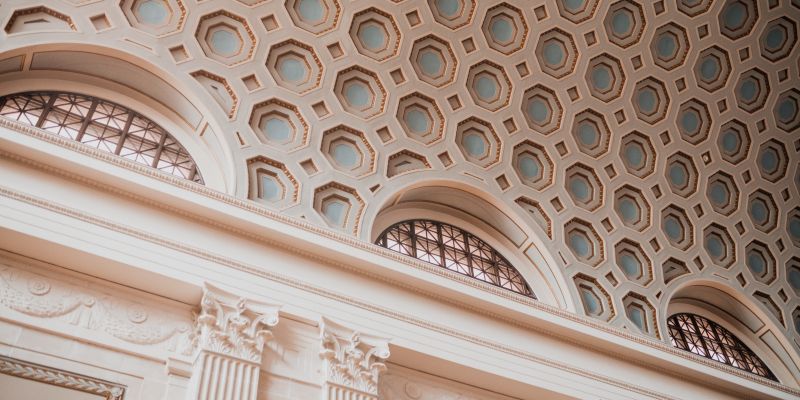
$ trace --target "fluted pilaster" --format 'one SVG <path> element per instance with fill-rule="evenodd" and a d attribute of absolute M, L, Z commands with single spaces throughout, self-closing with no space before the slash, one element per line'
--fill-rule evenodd
<path fill-rule="evenodd" d="M 193 337 L 194 359 L 193 370 L 189 391 L 189 400 L 255 400 L 257 396 L 259 374 L 264 346 L 273 337 L 270 328 L 278 324 L 278 314 L 279 306 L 245 299 L 210 285 L 206 285 L 201 303 L 201 311 L 197 318 Z"/>

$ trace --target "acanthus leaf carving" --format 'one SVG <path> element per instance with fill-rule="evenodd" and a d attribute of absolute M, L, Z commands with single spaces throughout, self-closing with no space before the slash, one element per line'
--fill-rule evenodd
<path fill-rule="evenodd" d="M 270 329 L 278 324 L 280 306 L 241 298 L 216 287 L 206 284 L 201 302 L 201 310 L 197 318 L 192 340 L 195 350 L 203 350 L 217 353 L 251 362 L 260 365 L 263 350 L 266 343 L 272 339 L 273 335 Z"/>
<path fill-rule="evenodd" d="M 389 339 L 363 333 L 347 328 L 323 317 L 320 323 L 322 348 L 319 355 L 323 359 L 327 382 L 366 393 L 374 396 L 378 395 L 378 384 L 380 376 L 387 369 L 384 361 L 391 355 L 388 347 Z"/>

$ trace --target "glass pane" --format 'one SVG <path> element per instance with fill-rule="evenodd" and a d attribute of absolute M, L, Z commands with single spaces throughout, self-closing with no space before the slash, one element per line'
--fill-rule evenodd
<path fill-rule="evenodd" d="M 0 97 L 0 116 L 35 126 L 57 135 L 71 139 L 100 150 L 116 154 L 140 164 L 155 167 L 164 172 L 183 178 L 189 179 L 202 184 L 203 180 L 197 170 L 196 164 L 186 150 L 176 140 L 153 121 L 121 105 L 92 97 L 73 93 L 41 92 L 30 92 Z"/>
<path fill-rule="evenodd" d="M 387 229 L 380 235 L 376 243 L 396 252 L 413 256 L 423 261 L 440 266 L 455 272 L 534 298 L 535 296 L 519 272 L 489 244 L 465 231 L 454 226 L 431 220 L 412 220 L 398 223 Z"/>

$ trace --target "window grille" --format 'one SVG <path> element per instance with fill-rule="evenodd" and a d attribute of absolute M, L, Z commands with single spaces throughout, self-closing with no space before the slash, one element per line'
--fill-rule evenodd
<path fill-rule="evenodd" d="M 773 380 L 778 380 L 757 355 L 731 332 L 714 322 L 698 315 L 686 313 L 672 315 L 668 320 L 668 329 L 672 345 L 675 347 L 734 367 Z"/>
<path fill-rule="evenodd" d="M 410 220 L 397 223 L 386 229 L 376 240 L 376 244 L 389 249 L 450 270 L 535 299 L 535 295 L 518 271 L 497 251 L 481 239 L 462 229 L 448 224 L 430 220 Z"/>
<path fill-rule="evenodd" d="M 203 180 L 194 161 L 184 147 L 172 136 L 151 120 L 121 105 L 94 97 L 80 94 L 59 92 L 27 92 L 0 97 L 0 116 L 31 125 L 49 132 L 157 169 L 167 173 L 203 184 Z"/>

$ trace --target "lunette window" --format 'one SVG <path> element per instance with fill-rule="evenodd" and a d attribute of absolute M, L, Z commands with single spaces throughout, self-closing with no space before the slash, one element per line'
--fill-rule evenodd
<path fill-rule="evenodd" d="M 375 243 L 389 249 L 450 270 L 535 299 L 535 295 L 521 275 L 500 253 L 484 241 L 463 229 L 447 224 L 435 221 L 418 219 L 405 221 L 394 224 L 379 235 Z"/>
<path fill-rule="evenodd" d="M 668 329 L 671 341 L 673 346 L 763 377 L 777 382 L 777 379 L 764 363 L 756 354 L 731 332 L 711 320 L 698 315 L 687 313 L 674 314 L 668 318 Z"/>
<path fill-rule="evenodd" d="M 203 184 L 203 180 L 195 162 L 183 146 L 171 135 L 150 119 L 121 105 L 91 96 L 73 93 L 44 91 L 19 93 L 0 97 L 0 116 L 31 125 L 49 132 L 157 169 L 173 175 Z"/>

